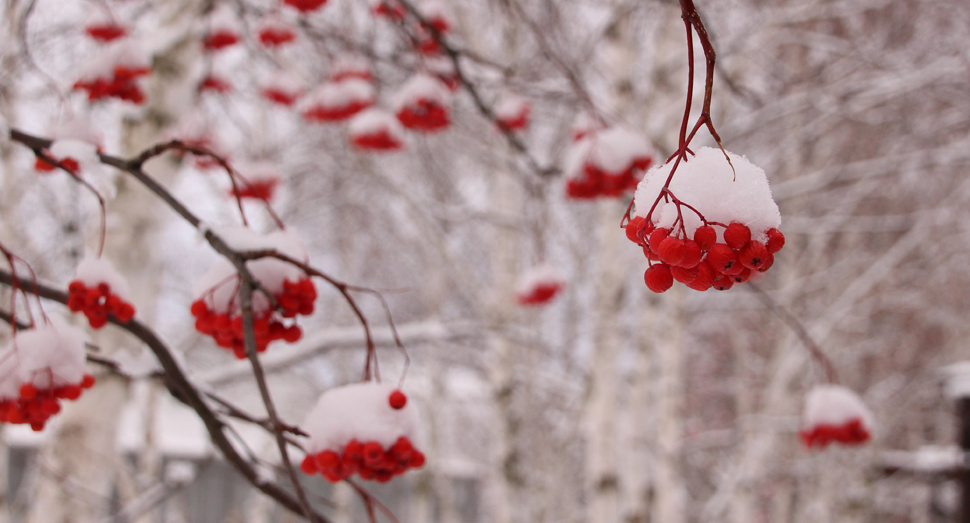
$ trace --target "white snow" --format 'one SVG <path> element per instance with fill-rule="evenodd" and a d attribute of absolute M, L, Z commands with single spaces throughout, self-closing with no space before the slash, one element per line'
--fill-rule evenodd
<path fill-rule="evenodd" d="M 518 278 L 514 287 L 515 294 L 520 295 L 528 295 L 537 287 L 545 285 L 552 285 L 561 286 L 566 284 L 566 280 L 561 270 L 555 266 L 548 263 L 541 263 L 523 272 Z"/>
<path fill-rule="evenodd" d="M 19 371 L 20 364 L 18 354 L 13 348 L 13 344 L 11 341 L 0 354 L 0 400 L 4 400 L 15 399 L 19 397 L 20 388 L 23 383 Z"/>
<path fill-rule="evenodd" d="M 62 122 L 54 126 L 50 131 L 50 137 L 54 140 L 78 140 L 86 142 L 98 147 L 104 140 L 100 131 L 92 126 L 88 120 L 80 116 L 72 115 Z"/>
<path fill-rule="evenodd" d="M 862 427 L 871 433 L 873 429 L 873 416 L 861 399 L 855 392 L 843 386 L 830 384 L 814 386 L 807 394 L 802 419 L 803 430 L 822 425 L 842 426 L 854 419 L 860 419 Z"/>
<path fill-rule="evenodd" d="M 531 108 L 530 102 L 526 99 L 516 95 L 509 94 L 501 97 L 494 110 L 496 117 L 501 120 L 515 120 L 520 118 L 524 113 L 528 113 Z"/>
<path fill-rule="evenodd" d="M 371 78 L 371 71 L 367 62 L 359 56 L 346 54 L 339 57 L 333 65 L 330 72 L 330 76 L 333 81 L 340 81 L 352 78 L 357 78 L 362 80 Z"/>
<path fill-rule="evenodd" d="M 396 117 L 388 111 L 377 108 L 369 108 L 359 113 L 352 118 L 348 125 L 348 130 L 352 136 L 374 135 L 386 130 L 389 135 L 403 142 L 404 129 Z"/>
<path fill-rule="evenodd" d="M 80 69 L 79 80 L 92 81 L 99 79 L 114 79 L 116 67 L 130 70 L 149 69 L 151 65 L 149 55 L 140 44 L 129 38 L 108 43 L 103 50 L 92 57 L 88 63 Z"/>
<path fill-rule="evenodd" d="M 193 286 L 192 293 L 194 301 L 206 296 L 205 302 L 213 312 L 238 312 L 240 308 L 238 297 L 238 277 L 234 266 L 224 258 L 217 261 Z M 302 243 L 292 230 L 278 231 L 265 235 L 260 235 L 245 227 L 214 227 L 213 232 L 224 240 L 230 247 L 239 252 L 272 249 L 300 261 L 306 261 L 306 251 Z M 263 258 L 246 262 L 247 267 L 264 288 L 275 295 L 283 292 L 283 281 L 296 282 L 306 276 L 301 269 L 281 260 L 273 258 Z M 257 314 L 270 308 L 271 302 L 261 293 L 257 292 L 253 294 L 253 309 Z"/>
<path fill-rule="evenodd" d="M 320 397 L 316 405 L 309 413 L 302 427 L 310 436 L 306 449 L 312 455 L 328 449 L 340 453 L 351 439 L 355 439 L 361 442 L 376 441 L 386 448 L 395 443 L 398 438 L 404 436 L 416 445 L 417 413 L 411 397 L 403 409 L 396 410 L 391 407 L 388 400 L 395 386 L 369 382 L 348 385 L 327 390 Z"/>
<path fill-rule="evenodd" d="M 38 327 L 19 332 L 14 341 L 19 358 L 19 376 L 23 383 L 30 382 L 40 389 L 69 384 L 79 384 L 86 373 L 86 365 L 85 347 L 86 335 L 82 330 L 69 324 L 58 316 L 52 314 L 49 318 L 50 323 L 44 323 L 41 318 L 37 318 Z"/>
<path fill-rule="evenodd" d="M 291 73 L 282 73 L 270 75 L 265 79 L 261 81 L 261 89 L 273 89 L 287 94 L 296 98 L 303 92 L 305 84 L 301 78 Z"/>
<path fill-rule="evenodd" d="M 278 181 L 281 180 L 281 175 L 277 167 L 274 163 L 262 161 L 255 162 L 236 164 L 236 171 L 246 179 L 249 183 Z"/>
<path fill-rule="evenodd" d="M 80 280 L 88 288 L 94 287 L 103 282 L 109 285 L 112 293 L 117 295 L 126 302 L 130 302 L 130 288 L 126 279 L 118 272 L 109 259 L 103 257 L 99 258 L 88 252 L 84 259 L 78 264 L 75 274 L 75 279 Z"/>
<path fill-rule="evenodd" d="M 944 393 L 950 400 L 970 397 L 970 361 L 963 361 L 944 367 L 941 371 L 944 377 Z"/>
<path fill-rule="evenodd" d="M 270 14 L 263 17 L 259 22 L 257 28 L 257 33 L 260 33 L 264 31 L 270 31 L 276 33 L 291 32 L 295 33 L 296 31 L 294 27 L 280 19 L 277 15 Z"/>
<path fill-rule="evenodd" d="M 576 116 L 569 129 L 570 135 L 575 141 L 578 136 L 585 135 L 602 127 L 597 118 L 586 111 L 582 111 Z"/>
<path fill-rule="evenodd" d="M 445 84 L 438 79 L 426 73 L 417 73 L 408 80 L 395 95 L 392 104 L 395 114 L 405 108 L 413 106 L 422 100 L 443 106 L 447 106 L 450 98 L 450 92 Z"/>
<path fill-rule="evenodd" d="M 670 184 L 669 188 L 677 198 L 699 210 L 708 221 L 720 222 L 726 225 L 736 221 L 745 224 L 751 229 L 752 239 L 764 242 L 766 238 L 765 233 L 768 229 L 780 227 L 781 215 L 772 197 L 765 172 L 744 157 L 728 152 L 735 170 L 734 172 L 720 149 L 703 146 L 686 162 L 681 162 Z M 674 161 L 650 169 L 638 186 L 635 197 L 635 216 L 645 217 L 656 200 L 670 172 Z M 677 217 L 676 206 L 671 202 L 660 201 L 650 220 L 659 227 L 671 227 Z M 695 213 L 686 208 L 681 208 L 687 235 L 691 236 L 702 223 Z M 722 230 L 718 228 L 719 241 L 723 241 Z"/>
<path fill-rule="evenodd" d="M 423 18 L 429 22 L 438 25 L 444 25 L 446 29 L 454 27 L 454 21 L 448 7 L 441 0 L 425 0 L 416 7 Z"/>
<path fill-rule="evenodd" d="M 209 16 L 209 27 L 210 33 L 223 33 L 240 35 L 240 26 L 236 14 L 231 7 L 229 3 L 222 3 L 216 6 Z"/>

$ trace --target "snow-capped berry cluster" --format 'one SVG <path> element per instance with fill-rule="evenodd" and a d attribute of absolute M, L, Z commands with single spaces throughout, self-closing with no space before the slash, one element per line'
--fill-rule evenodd
<path fill-rule="evenodd" d="M 106 43 L 127 35 L 127 28 L 116 20 L 109 13 L 100 11 L 94 11 L 85 24 L 85 33 L 91 38 L 100 43 Z"/>
<path fill-rule="evenodd" d="M 497 122 L 501 128 L 511 131 L 516 131 L 524 129 L 529 125 L 532 108 L 530 103 L 527 99 L 513 95 L 508 95 L 499 100 L 495 107 L 495 114 Z"/>
<path fill-rule="evenodd" d="M 19 333 L 0 356 L 0 422 L 15 424 L 29 424 L 34 431 L 42 431 L 48 419 L 61 410 L 59 399 L 75 400 L 81 396 L 83 390 L 94 385 L 94 377 L 87 373 L 85 367 L 84 332 L 69 325 L 58 317 L 51 317 L 50 322 Z"/>
<path fill-rule="evenodd" d="M 580 199 L 590 199 L 600 197 L 617 197 L 637 187 L 641 175 L 653 162 L 652 148 L 641 135 L 629 129 L 617 126 L 598 131 L 589 130 L 575 136 L 580 136 L 568 152 L 565 162 L 565 170 L 567 178 L 566 194 L 570 197 Z"/>
<path fill-rule="evenodd" d="M 137 81 L 150 72 L 150 64 L 146 53 L 127 38 L 111 44 L 82 70 L 80 77 L 73 85 L 73 89 L 87 91 L 89 100 L 93 101 L 113 97 L 139 104 L 145 102 L 145 95 Z"/>
<path fill-rule="evenodd" d="M 280 183 L 281 179 L 280 173 L 273 164 L 264 162 L 258 162 L 237 168 L 244 179 L 237 182 L 237 191 L 236 195 L 240 198 L 249 198 L 267 200 L 271 199 Z M 232 190 L 229 195 L 233 195 Z"/>
<path fill-rule="evenodd" d="M 856 393 L 843 386 L 827 384 L 814 387 L 807 395 L 802 420 L 801 439 L 807 448 L 817 447 L 822 448 L 833 442 L 849 445 L 858 445 L 870 440 L 873 428 L 873 416 Z"/>
<path fill-rule="evenodd" d="M 301 113 L 306 120 L 315 122 L 328 123 L 342 121 L 373 105 L 376 101 L 376 92 L 369 82 L 356 77 L 350 77 L 337 81 L 328 81 L 323 84 L 301 102 Z"/>
<path fill-rule="evenodd" d="M 377 108 L 370 108 L 356 115 L 349 123 L 348 130 L 351 143 L 360 150 L 380 152 L 386 152 L 400 150 L 404 145 L 404 129 L 394 115 L 384 110 Z"/>
<path fill-rule="evenodd" d="M 69 296 L 67 304 L 71 312 L 82 312 L 87 318 L 92 328 L 99 329 L 107 323 L 109 313 L 122 323 L 126 323 L 134 317 L 136 311 L 129 299 L 129 290 L 127 282 L 106 258 L 87 257 L 77 266 L 75 278 L 69 285 Z"/>
<path fill-rule="evenodd" d="M 247 267 L 262 287 L 253 293 L 254 332 L 258 352 L 264 351 L 269 343 L 280 339 L 293 344 L 302 337 L 302 329 L 294 322 L 283 322 L 299 315 L 309 316 L 313 313 L 317 292 L 312 280 L 299 268 L 275 258 L 263 258 L 247 262 Z M 220 347 L 232 350 L 239 359 L 246 358 L 239 294 L 240 278 L 231 263 L 222 258 L 194 285 L 191 312 L 196 319 L 195 328 L 201 333 L 212 337 Z M 218 229 L 216 233 L 232 247 L 240 252 L 256 250 L 272 249 L 296 259 L 306 259 L 306 254 L 297 237 L 289 231 L 278 231 L 262 237 L 245 228 L 231 227 Z M 265 292 L 269 292 L 276 305 L 275 309 Z"/>
<path fill-rule="evenodd" d="M 295 28 L 274 16 L 270 15 L 265 17 L 261 20 L 257 29 L 257 37 L 262 45 L 271 48 L 276 48 L 284 46 L 294 41 L 297 35 Z"/>
<path fill-rule="evenodd" d="M 270 101 L 287 107 L 292 106 L 303 93 L 304 87 L 302 80 L 292 75 L 286 74 L 271 75 L 261 83 L 261 93 L 262 97 Z"/>
<path fill-rule="evenodd" d="M 311 475 L 320 474 L 333 483 L 357 474 L 363 479 L 385 482 L 409 469 L 423 467 L 425 455 L 413 445 L 417 423 L 415 410 L 408 406 L 406 394 L 390 386 L 374 383 L 360 383 L 331 389 L 325 392 L 307 418 L 303 427 L 309 435 L 307 454 L 301 465 L 303 472 Z"/>
<path fill-rule="evenodd" d="M 89 152 L 93 149 L 93 160 L 97 162 L 97 152 L 103 139 L 100 133 L 85 120 L 76 116 L 72 116 L 61 123 L 53 127 L 48 134 L 56 142 L 79 141 L 91 145 L 91 149 L 83 148 Z M 49 148 L 45 153 L 57 160 L 67 169 L 76 174 L 80 171 L 81 166 L 78 160 L 68 155 L 60 156 L 55 156 Z M 34 168 L 41 173 L 52 172 L 56 170 L 56 166 L 37 157 Z M 87 154 L 85 159 L 91 159 L 91 154 Z M 58 152 L 65 152 L 60 150 Z"/>
<path fill-rule="evenodd" d="M 558 268 L 548 264 L 540 264 L 530 269 L 521 275 L 515 285 L 515 297 L 518 304 L 525 306 L 536 306 L 545 304 L 552 300 L 566 286 L 566 279 Z"/>
<path fill-rule="evenodd" d="M 217 51 L 236 44 L 240 41 L 241 33 L 236 15 L 228 4 L 220 4 L 211 13 L 208 21 L 209 25 L 207 33 L 203 41 L 203 45 L 206 50 L 213 51 Z"/>
<path fill-rule="evenodd" d="M 307 13 L 318 9 L 326 4 L 328 0 L 283 0 L 283 4 L 289 5 L 304 13 Z"/>
<path fill-rule="evenodd" d="M 447 86 L 437 78 L 426 73 L 417 73 L 408 80 L 396 95 L 393 105 L 395 114 L 400 122 L 407 128 L 417 132 L 430 133 L 442 130 L 451 124 L 449 104 L 451 95 Z"/>
<path fill-rule="evenodd" d="M 643 247 L 644 254 L 651 263 L 644 276 L 648 289 L 659 293 L 668 290 L 676 280 L 693 289 L 703 291 L 711 288 L 727 290 L 737 283 L 745 282 L 754 272 L 765 272 L 772 266 L 775 254 L 784 246 L 785 238 L 779 230 L 780 216 L 777 206 L 772 199 L 764 171 L 753 165 L 745 158 L 729 153 L 734 169 L 728 163 L 721 150 L 705 147 L 680 165 L 665 191 L 673 161 L 649 171 L 638 187 L 634 203 L 636 209 L 626 228 L 627 238 Z"/>

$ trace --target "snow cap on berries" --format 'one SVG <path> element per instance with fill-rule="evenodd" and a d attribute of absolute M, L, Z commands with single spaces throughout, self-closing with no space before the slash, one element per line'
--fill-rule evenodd
<path fill-rule="evenodd" d="M 85 361 L 85 346 L 86 336 L 83 330 L 70 325 L 58 316 L 54 315 L 49 317 L 50 323 L 41 323 L 35 328 L 19 332 L 15 340 L 19 359 L 19 376 L 23 383 L 30 383 L 40 389 L 67 384 L 81 384 L 86 372 Z"/>
<path fill-rule="evenodd" d="M 426 73 L 417 73 L 410 78 L 400 89 L 393 99 L 392 106 L 396 113 L 416 105 L 423 101 L 432 103 L 441 106 L 447 106 L 450 99 L 450 93 L 446 85 L 439 79 Z"/>
<path fill-rule="evenodd" d="M 110 12 L 106 10 L 97 9 L 92 11 L 85 24 L 85 32 L 93 39 L 101 43 L 106 43 L 125 36 L 128 30 L 114 18 Z"/>
<path fill-rule="evenodd" d="M 330 70 L 329 77 L 331 81 L 338 82 L 351 78 L 355 78 L 369 82 L 372 78 L 372 74 L 368 63 L 361 57 L 354 55 L 341 55 L 335 62 Z"/>
<path fill-rule="evenodd" d="M 282 105 L 290 106 L 303 94 L 304 88 L 304 83 L 302 79 L 295 75 L 288 73 L 279 73 L 270 75 L 265 79 L 261 81 L 261 91 L 264 98 Z"/>
<path fill-rule="evenodd" d="M 81 282 L 88 288 L 96 288 L 101 283 L 109 284 L 111 293 L 128 302 L 132 299 L 129 285 L 125 277 L 120 274 L 109 259 L 104 257 L 96 257 L 89 252 L 77 266 L 74 279 Z"/>
<path fill-rule="evenodd" d="M 765 242 L 767 230 L 780 227 L 781 219 L 779 209 L 772 198 L 766 174 L 762 169 L 754 165 L 745 157 L 726 152 L 732 161 L 729 165 L 724 152 L 717 148 L 703 147 L 686 161 L 681 161 L 669 187 L 679 200 L 689 204 L 702 213 L 707 220 L 727 224 L 738 222 L 750 228 L 753 240 Z M 635 216 L 645 217 L 658 197 L 675 161 L 675 160 L 649 170 L 638 186 L 635 197 Z M 649 221 L 657 227 L 671 228 L 678 216 L 675 203 L 660 201 Z M 687 236 L 693 237 L 694 232 L 702 223 L 695 213 L 686 209 L 682 213 Z M 723 230 L 718 230 L 719 241 L 723 241 Z"/>
<path fill-rule="evenodd" d="M 229 4 L 223 3 L 214 8 L 209 16 L 208 23 L 208 35 L 204 44 L 207 49 L 220 49 L 237 43 L 241 33 L 240 24 L 235 13 Z"/>
<path fill-rule="evenodd" d="M 18 353 L 15 349 L 11 340 L 0 354 L 0 401 L 11 400 L 16 400 L 20 395 L 20 389 L 24 382 L 21 378 L 19 370 L 20 365 Z"/>
<path fill-rule="evenodd" d="M 555 296 L 566 284 L 566 279 L 560 269 L 548 263 L 542 263 L 531 268 L 520 275 L 516 282 L 514 289 L 517 301 L 521 304 L 539 304 L 547 302 Z"/>
<path fill-rule="evenodd" d="M 316 454 L 325 450 L 343 449 L 353 438 L 362 442 L 376 441 L 386 448 L 392 446 L 401 436 L 415 442 L 418 423 L 417 411 L 409 400 L 402 408 L 396 409 L 392 407 L 389 400 L 396 386 L 367 382 L 342 386 L 327 390 L 320 397 L 316 405 L 309 413 L 302 427 L 310 435 L 306 449 L 309 454 Z"/>
<path fill-rule="evenodd" d="M 369 108 L 355 115 L 348 124 L 348 131 L 352 142 L 359 148 L 369 150 L 393 150 L 400 149 L 404 144 L 404 128 L 395 116 L 387 111 L 377 108 Z"/>
<path fill-rule="evenodd" d="M 802 436 L 808 446 L 818 445 L 823 447 L 831 441 L 839 441 L 843 443 L 856 444 L 866 441 L 873 430 L 874 422 L 873 415 L 854 391 L 840 385 L 826 384 L 817 386 L 810 390 L 806 398 L 802 419 Z"/>
<path fill-rule="evenodd" d="M 507 94 L 500 98 L 495 107 L 495 115 L 499 123 L 510 130 L 522 129 L 528 126 L 531 109 L 531 103 L 526 98 L 511 94 Z"/>
<path fill-rule="evenodd" d="M 278 231 L 265 235 L 261 235 L 245 227 L 212 227 L 213 232 L 221 238 L 233 249 L 240 252 L 273 249 L 296 260 L 305 261 L 307 257 L 306 250 L 296 234 L 293 230 Z M 240 306 L 237 291 L 235 267 L 228 260 L 221 258 L 194 284 L 192 290 L 193 300 L 204 299 L 213 313 L 237 312 Z M 303 271 L 289 263 L 275 258 L 262 258 L 245 262 L 253 275 L 268 292 L 277 295 L 284 291 L 284 281 L 295 282 L 307 277 Z M 259 291 L 253 294 L 253 309 L 257 314 L 270 308 L 271 302 Z"/>
<path fill-rule="evenodd" d="M 333 121 L 345 119 L 374 104 L 376 100 L 376 92 L 370 82 L 357 78 L 347 78 L 338 82 L 327 81 L 305 98 L 301 103 L 301 112 L 306 119 L 321 121 Z"/>

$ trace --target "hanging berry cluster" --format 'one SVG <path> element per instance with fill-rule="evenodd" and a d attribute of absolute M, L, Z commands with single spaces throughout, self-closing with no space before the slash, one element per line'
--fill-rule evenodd
<path fill-rule="evenodd" d="M 48 419 L 61 411 L 60 400 L 77 400 L 84 390 L 93 387 L 95 378 L 87 373 L 85 367 L 84 333 L 57 317 L 50 317 L 47 323 L 18 333 L 0 356 L 0 422 L 15 424 L 29 424 L 34 431 L 43 430 Z"/>
<path fill-rule="evenodd" d="M 542 263 L 524 272 L 518 279 L 514 289 L 517 304 L 524 306 L 539 306 L 550 302 L 566 286 L 566 279 L 559 269 L 547 263 Z"/>
<path fill-rule="evenodd" d="M 604 197 L 615 198 L 635 188 L 642 174 L 653 162 L 652 148 L 642 136 L 631 130 L 621 127 L 613 127 L 605 130 L 589 130 L 579 133 L 574 133 L 575 141 L 568 153 L 565 162 L 565 169 L 567 180 L 566 193 L 568 197 L 578 199 L 590 199 Z"/>
<path fill-rule="evenodd" d="M 317 292 L 312 280 L 301 270 L 278 259 L 265 258 L 247 262 L 247 267 L 261 286 L 253 294 L 253 320 L 257 351 L 263 352 L 271 342 L 279 340 L 294 343 L 302 337 L 302 331 L 295 321 L 296 316 L 308 316 L 313 313 Z M 218 346 L 232 351 L 236 357 L 242 359 L 246 357 L 239 291 L 241 280 L 231 263 L 223 259 L 218 262 L 194 285 L 195 298 L 189 310 L 195 319 L 195 327 L 198 332 L 212 337 Z M 305 251 L 296 236 L 286 231 L 280 231 L 262 237 L 244 228 L 222 228 L 218 234 L 240 250 L 273 249 L 296 259 L 305 259 Z"/>
<path fill-rule="evenodd" d="M 111 42 L 82 70 L 80 78 L 73 84 L 73 89 L 86 91 L 90 101 L 98 101 L 110 98 L 116 98 L 141 105 L 145 100 L 145 94 L 138 83 L 138 79 L 150 73 L 150 65 L 147 53 L 127 38 L 121 38 Z"/>
<path fill-rule="evenodd" d="M 92 328 L 99 329 L 107 323 L 109 314 L 125 324 L 135 316 L 135 309 L 128 299 L 129 292 L 127 282 L 106 258 L 86 257 L 79 265 L 76 271 L 75 278 L 68 286 L 69 296 L 67 304 L 71 312 L 82 312 L 87 318 Z"/>
<path fill-rule="evenodd" d="M 868 441 L 871 437 L 873 422 L 873 416 L 856 393 L 843 386 L 827 384 L 814 387 L 807 396 L 804 409 L 800 436 L 805 446 L 823 448 L 834 442 L 846 445 L 859 445 Z"/>
<path fill-rule="evenodd" d="M 673 161 L 651 170 L 639 185 L 634 202 L 635 211 L 626 226 L 627 237 L 642 247 L 645 256 L 651 264 L 644 276 L 647 287 L 655 293 L 666 292 L 676 280 L 695 290 L 704 291 L 711 288 L 726 290 L 749 279 L 753 274 L 767 271 L 774 263 L 774 255 L 784 246 L 785 238 L 777 228 L 780 224 L 780 212 L 771 197 L 764 171 L 754 166 L 745 158 L 713 148 L 701 148 L 696 155 L 680 163 L 674 178 L 671 174 Z M 731 163 L 724 157 L 730 155 Z"/>
<path fill-rule="evenodd" d="M 413 468 L 421 468 L 425 462 L 425 455 L 414 446 L 413 439 L 416 426 L 416 414 L 408 404 L 406 394 L 389 386 L 368 382 L 330 389 L 323 394 L 305 422 L 304 427 L 310 438 L 307 447 L 308 453 L 300 466 L 304 473 L 311 475 L 320 474 L 333 483 L 357 474 L 363 479 L 384 482 Z"/>

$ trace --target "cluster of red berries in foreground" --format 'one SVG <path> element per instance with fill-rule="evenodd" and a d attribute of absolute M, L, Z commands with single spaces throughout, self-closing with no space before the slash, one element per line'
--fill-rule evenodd
<path fill-rule="evenodd" d="M 754 271 L 765 272 L 772 266 L 775 254 L 785 245 L 784 235 L 774 227 L 765 232 L 766 242 L 753 240 L 750 229 L 745 225 L 734 221 L 723 230 L 723 243 L 717 241 L 717 232 L 712 225 L 704 225 L 697 228 L 692 239 L 680 237 L 682 231 L 672 236 L 671 229 L 654 227 L 644 217 L 634 216 L 626 226 L 626 233 L 629 239 L 643 247 L 644 254 L 650 262 L 655 262 L 645 273 L 644 278 L 647 286 L 652 292 L 661 293 L 669 289 L 675 280 L 695 290 L 704 291 L 712 287 L 718 290 L 728 290 L 735 284 L 746 282 Z"/>
<path fill-rule="evenodd" d="M 413 446 L 410 440 L 405 436 L 400 436 L 393 444 L 385 449 L 379 441 L 360 442 L 356 438 L 349 441 L 340 452 L 332 450 L 325 450 L 316 454 L 307 455 L 301 464 L 301 468 L 306 474 L 313 475 L 319 473 L 333 483 L 349 477 L 356 473 L 363 479 L 387 482 L 393 477 L 404 473 L 409 469 L 422 467 L 425 462 L 425 455 Z M 407 397 L 401 390 L 393 390 L 388 397 L 388 403 L 395 410 L 402 410 L 407 402 Z"/>
<path fill-rule="evenodd" d="M 568 197 L 579 199 L 590 199 L 600 197 L 618 197 L 628 191 L 635 190 L 640 180 L 639 176 L 652 164 L 652 157 L 643 157 L 637 159 L 630 167 L 621 172 L 613 174 L 606 172 L 590 162 L 584 165 L 582 178 L 567 180 L 566 193 Z"/>
<path fill-rule="evenodd" d="M 81 396 L 83 389 L 91 388 L 95 383 L 95 378 L 87 373 L 79 384 L 71 384 L 40 389 L 30 383 L 25 383 L 20 387 L 19 398 L 0 401 L 0 422 L 15 424 L 29 424 L 34 431 L 41 431 L 50 417 L 61 411 L 59 399 L 76 400 Z"/>
<path fill-rule="evenodd" d="M 355 473 L 359 474 L 362 479 L 387 483 L 392 477 L 405 473 L 408 469 L 423 467 L 426 458 L 422 452 L 414 448 L 409 439 L 402 436 L 392 445 L 385 449 L 377 440 L 364 443 L 352 439 L 346 446 L 341 454 L 331 450 L 326 450 L 314 455 L 308 455 L 301 464 L 302 471 L 309 475 L 320 474 L 333 483 L 349 477 Z"/>
<path fill-rule="evenodd" d="M 128 303 L 118 295 L 112 293 L 109 285 L 103 282 L 94 287 L 87 287 L 82 281 L 76 280 L 69 283 L 69 296 L 67 304 L 71 312 L 82 312 L 88 319 L 90 326 L 95 329 L 103 327 L 107 322 L 109 313 L 122 323 L 126 323 L 132 319 L 136 311 L 132 304 Z"/>
<path fill-rule="evenodd" d="M 313 313 L 317 292 L 311 279 L 305 278 L 296 282 L 284 281 L 282 292 L 274 296 L 279 308 L 279 315 L 272 309 L 254 313 L 254 332 L 258 352 L 263 352 L 270 342 L 282 339 L 289 343 L 294 343 L 302 337 L 302 330 L 295 322 L 286 327 L 280 318 L 293 318 L 299 315 L 309 316 Z M 238 312 L 213 312 L 204 297 L 191 304 L 191 313 L 196 319 L 195 327 L 198 332 L 212 337 L 220 347 L 232 350 L 237 358 L 242 359 L 246 358 L 242 320 Z"/>
<path fill-rule="evenodd" d="M 800 431 L 801 438 L 806 447 L 810 448 L 815 447 L 823 448 L 832 442 L 836 442 L 848 445 L 858 445 L 864 443 L 870 439 L 871 435 L 860 418 L 854 418 L 841 425 L 821 424 Z"/>

